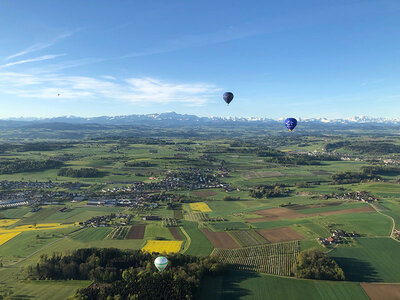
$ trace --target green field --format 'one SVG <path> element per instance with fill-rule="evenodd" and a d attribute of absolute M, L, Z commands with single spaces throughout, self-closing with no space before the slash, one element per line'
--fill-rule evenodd
<path fill-rule="evenodd" d="M 188 221 L 183 221 L 183 227 L 186 232 L 190 237 L 191 238 L 191 242 L 189 247 L 185 254 L 190 255 L 196 255 L 203 256 L 208 255 L 212 252 L 213 248 L 212 244 L 209 241 L 199 229 L 197 223 Z"/>
<path fill-rule="evenodd" d="M 174 240 L 174 239 L 168 228 L 157 222 L 153 222 L 146 225 L 145 233 L 144 238 L 150 240 L 157 239 Z"/>
<path fill-rule="evenodd" d="M 229 230 L 237 230 L 248 229 L 250 228 L 248 224 L 241 222 L 214 222 L 212 223 L 211 224 L 211 228 L 215 231 L 224 231 L 226 227 Z"/>
<path fill-rule="evenodd" d="M 306 300 L 313 299 L 317 300 L 321 299 L 342 300 L 346 299 L 351 300 L 355 299 L 360 300 L 369 298 L 365 293 L 358 283 L 348 283 L 292 279 L 272 276 L 246 272 L 232 271 L 225 275 L 220 277 L 207 277 L 202 284 L 202 287 L 199 294 L 200 299 L 208 300 L 255 299 L 293 299 Z"/>
<path fill-rule="evenodd" d="M 332 175 L 341 172 L 361 172 L 363 166 L 385 166 L 381 160 L 388 158 L 400 162 L 400 155 L 396 153 L 375 155 L 368 153 L 361 155 L 342 147 L 335 152 L 348 155 L 351 160 L 341 160 L 333 153 L 324 152 L 328 143 L 347 141 L 368 143 L 373 140 L 386 141 L 400 146 L 400 136 L 391 134 L 377 138 L 374 130 L 359 135 L 357 130 L 344 135 L 334 132 L 318 131 L 314 134 L 281 133 L 268 134 L 268 128 L 215 128 L 211 126 L 191 131 L 185 128 L 133 128 L 127 133 L 124 128 L 95 130 L 82 133 L 85 139 L 71 140 L 72 146 L 56 150 L 31 151 L 5 150 L 0 155 L 0 162 L 6 167 L 11 160 L 31 160 L 60 159 L 66 167 L 76 169 L 86 167 L 97 168 L 101 173 L 100 177 L 86 178 L 57 176 L 58 169 L 0 174 L 0 191 L 2 198 L 14 199 L 24 195 L 35 203 L 27 207 L 0 210 L 0 219 L 17 218 L 22 220 L 7 228 L 44 223 L 57 223 L 68 224 L 87 221 L 94 217 L 120 213 L 132 215 L 127 222 L 125 216 L 113 216 L 112 227 L 81 228 L 77 226 L 60 229 L 23 232 L 0 246 L 0 300 L 10 290 L 14 293 L 6 299 L 63 299 L 72 295 L 76 289 L 90 285 L 90 281 L 28 281 L 23 267 L 36 264 L 41 255 L 65 254 L 75 249 L 95 247 L 139 250 L 150 240 L 175 240 L 164 221 L 143 221 L 142 217 L 151 215 L 163 218 L 177 218 L 184 246 L 181 252 L 187 255 L 206 256 L 219 252 L 227 254 L 223 257 L 232 258 L 234 253 L 244 253 L 238 265 L 231 266 L 227 272 L 218 277 L 205 277 L 201 284 L 200 299 L 317 299 L 368 299 L 358 282 L 400 282 L 400 243 L 389 238 L 394 220 L 396 228 L 400 229 L 400 176 L 384 176 L 384 181 L 334 184 Z M 271 229 L 288 226 L 303 235 L 305 240 L 289 242 L 296 244 L 296 251 L 315 248 L 325 252 L 335 259 L 345 272 L 347 282 L 334 282 L 296 279 L 242 271 L 247 269 L 282 275 L 291 275 L 297 251 L 284 263 L 282 253 L 268 255 L 260 249 L 277 248 L 280 243 L 269 243 L 261 236 L 253 239 L 256 229 Z M 373 204 L 378 212 L 315 215 L 311 214 L 363 207 L 370 204 L 344 199 L 345 192 L 366 191 L 380 200 Z M 215 232 L 228 232 L 243 248 L 233 250 L 221 249 L 216 250 L 199 228 L 208 228 Z M 258 210 L 293 207 L 302 215 L 295 219 L 281 214 L 278 220 L 250 223 L 249 219 L 259 218 Z M 329 237 L 335 228 L 360 234 L 360 238 L 347 240 L 341 245 L 322 247 L 316 239 L 320 237 Z M 292 158 L 313 156 L 312 150 L 331 157 L 314 165 L 295 163 L 275 163 L 267 159 L 284 154 Z M 137 224 L 146 225 L 143 239 L 111 239 L 106 237 L 117 227 L 126 230 Z M 124 199 L 145 201 L 134 207 L 88 206 L 87 201 L 93 199 Z M 5 180 L 20 180 L 33 186 L 38 183 L 56 183 L 51 187 L 27 187 L 9 188 L 9 184 L 1 185 Z M 212 211 L 200 215 L 192 213 L 189 203 L 205 201 Z M 277 184 L 282 184 L 289 190 L 280 195 L 258 193 L 263 185 L 271 185 L 268 189 L 281 190 Z M 200 186 L 205 177 L 215 179 L 216 185 Z M 263 151 L 286 150 L 270 156 L 264 156 Z M 0 140 L 4 140 L 6 149 L 9 142 L 0 127 Z M 55 133 L 49 130 L 46 134 L 41 131 L 39 141 L 45 135 L 51 139 Z M 157 186 L 165 178 L 174 178 L 168 185 Z M 187 185 L 175 188 L 172 183 L 187 181 Z M 249 267 L 268 266 L 273 272 Z M 59 205 L 44 205 L 45 201 L 61 202 Z M 84 196 L 81 202 L 70 201 L 77 196 Z M 136 180 L 150 185 L 139 185 L 132 189 Z M 26 137 L 15 143 L 20 146 L 26 143 Z M 257 253 L 249 246 L 262 245 Z M 21 136 L 23 132 L 16 130 L 11 136 Z M 31 210 L 38 205 L 42 208 L 36 212 Z M 237 198 L 224 201 L 225 196 Z M 106 131 L 112 137 L 104 138 Z M 156 209 L 149 203 L 157 203 Z M 68 136 L 74 132 L 63 132 Z M 224 236 L 214 235 L 222 240 Z M 122 131 L 127 135 L 120 137 Z"/>
<path fill-rule="evenodd" d="M 379 282 L 400 282 L 400 268 L 398 267 L 400 263 L 400 242 L 397 242 L 389 238 L 359 238 L 357 241 L 357 247 L 338 247 L 328 254 L 343 268 L 347 280 L 356 281 Z"/>
<path fill-rule="evenodd" d="M 99 228 L 86 228 L 82 229 L 75 234 L 73 234 L 71 238 L 78 241 L 85 242 L 93 241 L 97 240 L 101 240 L 105 239 L 107 235 L 111 232 L 111 228 L 107 227 L 103 227 Z"/>
<path fill-rule="evenodd" d="M 349 232 L 353 232 L 354 231 L 364 236 L 389 236 L 391 230 L 392 224 L 391 220 L 387 217 L 383 215 L 376 213 L 356 213 L 352 214 L 333 215 L 315 218 L 315 222 L 325 227 L 331 226 L 331 228 L 336 229 L 342 229 Z"/>

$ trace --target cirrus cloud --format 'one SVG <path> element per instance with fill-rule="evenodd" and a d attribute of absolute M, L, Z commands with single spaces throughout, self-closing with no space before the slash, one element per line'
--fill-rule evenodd
<path fill-rule="evenodd" d="M 173 83 L 149 77 L 133 78 L 127 78 L 120 80 L 114 77 L 102 76 L 98 78 L 85 76 L 69 76 L 53 74 L 32 74 L 13 72 L 0 72 L 0 92 L 7 94 L 11 94 L 21 98 L 42 99 L 52 99 L 59 100 L 74 99 L 82 101 L 91 101 L 97 99 L 113 101 L 121 101 L 135 103 L 143 105 L 157 103 L 161 104 L 176 103 L 181 103 L 188 106 L 201 106 L 206 104 L 211 99 L 215 97 L 220 90 L 215 85 L 204 83 Z"/>

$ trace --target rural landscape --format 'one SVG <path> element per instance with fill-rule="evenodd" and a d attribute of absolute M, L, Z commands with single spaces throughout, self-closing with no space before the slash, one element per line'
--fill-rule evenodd
<path fill-rule="evenodd" d="M 8 299 L 152 299 L 140 289 L 139 277 L 151 287 L 150 276 L 177 289 L 175 299 L 290 299 L 398 299 L 400 292 L 400 141 L 397 124 L 389 127 L 371 123 L 357 124 L 330 124 L 305 122 L 294 133 L 279 129 L 279 122 L 258 122 L 254 123 L 223 121 L 215 124 L 191 125 L 179 120 L 172 126 L 168 120 L 158 125 L 120 125 L 78 124 L 54 122 L 2 122 L 0 130 L 0 298 Z M 331 264 L 332 273 L 320 274 L 301 270 L 302 257 L 310 254 L 319 255 Z M 164 254 L 170 261 L 168 268 L 160 275 L 151 263 L 158 254 Z M 184 285 L 179 278 L 189 278 Z"/>

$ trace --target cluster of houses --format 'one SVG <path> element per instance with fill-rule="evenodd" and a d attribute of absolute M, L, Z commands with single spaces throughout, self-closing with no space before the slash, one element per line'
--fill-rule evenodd
<path fill-rule="evenodd" d="M 132 182 L 126 186 L 103 188 L 102 191 L 103 194 L 134 194 L 139 195 L 145 193 L 154 193 L 162 191 L 196 190 L 198 189 L 217 188 L 229 188 L 228 184 L 221 183 L 219 180 L 220 177 L 227 176 L 227 172 L 223 172 L 221 173 L 213 169 L 204 169 L 190 168 L 181 169 L 170 171 L 166 174 L 165 178 L 160 180 L 160 181 L 147 183 L 143 182 Z M 149 179 L 157 179 L 152 177 Z"/>
<path fill-rule="evenodd" d="M 10 200 L 0 201 L 0 208 L 13 208 L 21 206 L 29 205 L 31 203 L 25 199 L 12 199 L 14 200 Z"/>
<path fill-rule="evenodd" d="M 351 200 L 360 201 L 370 203 L 380 200 L 376 197 L 371 196 L 368 192 L 364 191 L 358 191 L 356 192 L 350 192 L 339 195 L 335 194 L 332 195 L 332 197 L 337 199 L 344 200 Z"/>
<path fill-rule="evenodd" d="M 394 237 L 399 240 L 400 240 L 400 230 L 395 230 L 394 233 Z"/>
<path fill-rule="evenodd" d="M 30 188 L 47 189 L 56 187 L 57 184 L 50 181 L 46 182 L 30 181 L 14 181 L 2 180 L 4 181 L 0 181 L 0 188 L 3 189 L 23 189 Z"/>
<path fill-rule="evenodd" d="M 134 199 L 107 199 L 103 198 L 101 199 L 91 199 L 87 201 L 87 205 L 90 206 L 114 206 L 131 207 L 135 208 L 152 209 L 156 208 L 159 205 L 156 203 L 146 202 L 146 199 L 142 198 Z"/>
<path fill-rule="evenodd" d="M 125 214 L 119 213 L 121 214 L 112 214 L 104 216 L 100 216 L 94 217 L 84 222 L 80 222 L 79 225 L 84 228 L 89 227 L 95 227 L 93 228 L 101 227 L 122 226 L 131 225 L 133 216 L 130 214 Z"/>
<path fill-rule="evenodd" d="M 317 239 L 321 244 L 325 246 L 327 245 L 338 244 L 343 243 L 344 238 L 349 237 L 359 237 L 359 234 L 358 234 L 354 232 L 348 233 L 343 230 L 337 229 L 338 230 L 334 230 L 331 232 L 331 236 L 328 238 L 319 238 Z"/>

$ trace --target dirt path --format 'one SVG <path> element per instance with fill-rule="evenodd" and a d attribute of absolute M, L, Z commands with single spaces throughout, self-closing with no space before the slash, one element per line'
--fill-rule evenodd
<path fill-rule="evenodd" d="M 184 247 L 182 253 L 183 254 L 187 251 L 191 243 L 191 239 L 189 235 L 186 232 L 182 226 L 180 228 L 183 234 L 185 235 L 186 239 L 187 239 L 185 245 L 184 243 Z"/>
<path fill-rule="evenodd" d="M 391 219 L 392 223 L 392 227 L 390 235 L 390 239 L 391 238 L 397 242 L 400 242 L 399 240 L 398 240 L 394 237 L 395 227 L 396 223 L 395 225 L 395 220 L 390 216 L 385 214 L 381 211 L 376 208 L 373 204 L 370 204 L 371 207 L 378 213 Z"/>
<path fill-rule="evenodd" d="M 45 245 L 41 248 L 35 251 L 29 255 L 19 261 L 14 263 L 7 266 L 5 267 L 11 267 L 23 262 L 36 254 L 46 248 L 60 241 L 61 240 L 65 239 L 67 236 L 60 238 L 50 243 Z"/>
<path fill-rule="evenodd" d="M 71 234 L 75 233 L 83 228 L 79 228 L 79 229 L 73 231 L 63 237 L 56 240 L 50 243 L 45 245 L 39 249 L 35 251 L 19 261 L 14 263 L 7 266 L 5 267 L 11 267 L 23 262 L 36 254 L 46 248 L 49 247 L 54 244 L 62 240 L 71 236 Z"/>

